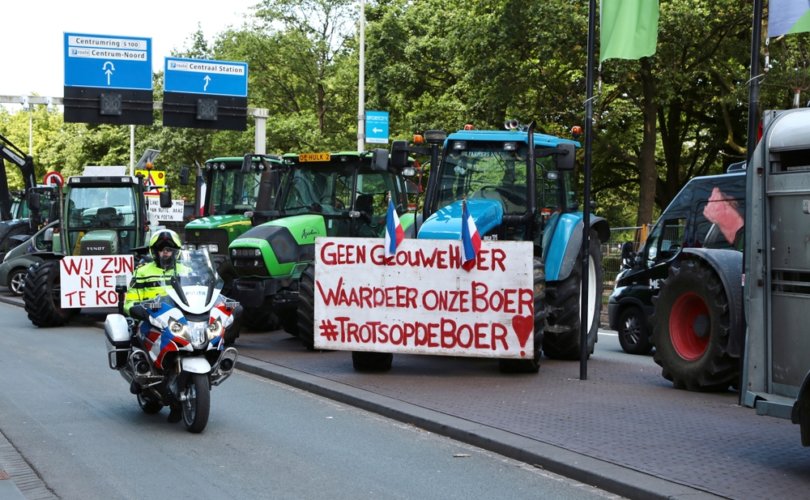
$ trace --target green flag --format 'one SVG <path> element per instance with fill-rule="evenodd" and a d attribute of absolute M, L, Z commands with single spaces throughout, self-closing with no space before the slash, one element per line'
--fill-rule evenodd
<path fill-rule="evenodd" d="M 658 0 L 601 0 L 600 43 L 600 62 L 610 58 L 629 59 L 637 59 L 654 54 L 656 49 L 659 13 L 658 6 Z"/>

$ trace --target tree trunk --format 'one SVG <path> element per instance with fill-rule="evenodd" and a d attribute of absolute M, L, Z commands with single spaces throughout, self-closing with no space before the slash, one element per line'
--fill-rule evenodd
<path fill-rule="evenodd" d="M 641 78 L 643 93 L 642 101 L 643 111 L 643 134 L 641 148 L 638 163 L 639 169 L 640 195 L 637 216 L 637 224 L 651 224 L 655 199 L 656 184 L 658 177 L 655 159 L 657 110 L 655 81 L 651 73 L 651 66 L 648 58 L 642 58 L 640 62 L 641 66 Z"/>

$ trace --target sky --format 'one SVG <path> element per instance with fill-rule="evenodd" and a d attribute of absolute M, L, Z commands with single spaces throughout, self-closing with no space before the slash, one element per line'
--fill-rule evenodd
<path fill-rule="evenodd" d="M 240 27 L 259 0 L 226 0 L 221 2 L 193 0 L 142 0 L 130 2 L 111 0 L 6 0 L 2 8 L 3 23 L 0 32 L 0 95 L 7 96 L 37 95 L 62 98 L 64 82 L 64 33 L 93 34 L 151 38 L 153 71 L 163 71 L 164 57 L 171 56 L 172 51 L 186 48 L 192 34 L 200 27 L 209 42 L 218 34 L 230 27 Z"/>

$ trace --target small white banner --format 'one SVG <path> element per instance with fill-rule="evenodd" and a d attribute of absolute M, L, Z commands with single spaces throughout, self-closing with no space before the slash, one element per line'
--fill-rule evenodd
<path fill-rule="evenodd" d="M 160 207 L 159 196 L 147 196 L 148 205 L 147 209 L 149 218 L 151 222 L 160 221 L 183 221 L 184 203 L 182 200 L 172 200 L 172 206 L 168 208 L 164 208 Z"/>
<path fill-rule="evenodd" d="M 461 268 L 461 241 L 405 239 L 391 258 L 386 260 L 383 239 L 359 238 L 317 238 L 316 243 L 316 266 L 314 308 L 315 347 L 320 349 L 444 355 L 498 358 L 522 358 L 532 356 L 534 340 L 533 248 L 531 242 L 483 241 L 475 267 L 469 272 Z"/>
<path fill-rule="evenodd" d="M 80 256 L 64 257 L 60 263 L 61 308 L 70 308 L 116 307 L 118 303 L 118 297 L 115 291 L 116 276 L 124 276 L 128 285 L 133 272 L 134 260 L 132 255 L 109 255 L 107 256 Z"/>

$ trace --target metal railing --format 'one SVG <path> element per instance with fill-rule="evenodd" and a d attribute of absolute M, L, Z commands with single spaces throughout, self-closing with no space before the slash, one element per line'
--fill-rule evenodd
<path fill-rule="evenodd" d="M 649 230 L 649 226 L 638 226 L 634 227 L 625 227 L 611 228 L 609 241 L 601 245 L 602 255 L 603 283 L 603 301 L 601 325 L 606 328 L 608 324 L 607 307 L 607 301 L 615 285 L 615 279 L 621 268 L 621 258 L 622 246 L 627 242 L 632 242 L 634 250 L 638 250 L 640 243 L 644 241 Z"/>

